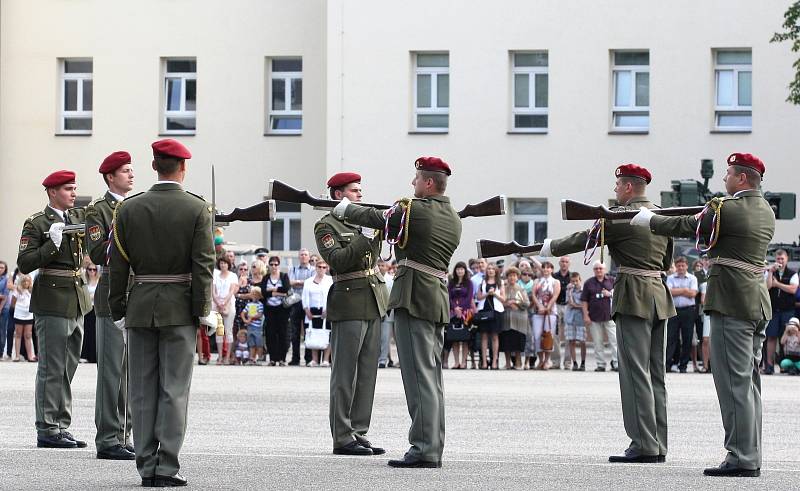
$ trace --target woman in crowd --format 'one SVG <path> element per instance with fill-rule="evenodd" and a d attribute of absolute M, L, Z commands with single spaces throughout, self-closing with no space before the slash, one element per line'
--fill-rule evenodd
<path fill-rule="evenodd" d="M 573 362 L 572 371 L 585 371 L 586 346 L 585 339 L 585 327 L 583 317 L 581 297 L 582 293 L 582 281 L 579 272 L 572 272 L 570 275 L 570 282 L 567 286 L 566 296 L 567 304 L 565 311 L 564 326 L 565 324 L 565 338 L 568 342 L 570 358 Z M 579 366 L 577 362 L 576 349 L 577 345 L 580 347 L 581 361 Z"/>
<path fill-rule="evenodd" d="M 467 267 L 464 262 L 458 262 L 454 267 L 452 275 L 449 279 L 448 284 L 451 324 L 467 330 L 466 320 L 475 310 L 473 287 Z M 451 347 L 454 355 L 454 369 L 467 369 L 468 341 L 449 341 L 445 339 L 443 359 L 443 368 L 448 368 L 448 360 Z"/>
<path fill-rule="evenodd" d="M 326 309 L 328 293 L 333 283 L 332 277 L 327 274 L 329 268 L 326 262 L 318 258 L 315 262 L 315 275 L 305 280 L 302 292 L 302 304 L 305 314 L 306 339 L 310 339 L 311 329 L 326 329 L 328 338 L 330 329 L 326 320 Z M 320 353 L 322 353 L 321 367 L 330 367 L 330 345 L 323 350 L 311 349 L 312 359 L 308 366 L 315 367 L 320 365 Z"/>
<path fill-rule="evenodd" d="M 479 329 L 481 336 L 481 369 L 488 369 L 487 350 L 491 339 L 491 369 L 498 369 L 499 335 L 502 329 L 502 314 L 504 310 L 505 290 L 502 282 L 498 275 L 498 267 L 493 263 L 489 263 L 486 268 L 484 279 L 481 283 L 477 296 L 478 303 L 477 310 L 491 312 L 489 320 L 479 323 Z"/>
<path fill-rule="evenodd" d="M 217 365 L 232 363 L 233 329 L 233 320 L 236 314 L 234 296 L 239 289 L 239 281 L 235 273 L 231 272 L 232 264 L 226 255 L 219 255 L 216 264 L 218 269 L 214 272 L 212 293 L 214 309 L 222 316 L 224 328 L 224 336 L 216 335 L 216 341 L 218 356 L 216 361 Z"/>
<path fill-rule="evenodd" d="M 542 276 L 535 281 L 532 300 L 535 311 L 533 318 L 533 330 L 534 344 L 539 360 L 538 369 L 545 370 L 549 369 L 549 358 L 552 351 L 552 344 L 547 351 L 542 346 L 543 333 L 548 332 L 555 342 L 555 331 L 557 323 L 557 313 L 555 307 L 555 303 L 560 292 L 561 284 L 552 275 L 554 268 L 553 264 L 548 261 L 544 261 L 541 266 Z"/>
<path fill-rule="evenodd" d="M 233 327 L 234 335 L 236 338 L 238 330 L 244 327 L 240 314 L 249 300 L 244 296 L 250 293 L 250 279 L 248 273 L 248 264 L 243 260 L 238 266 L 237 270 L 238 282 L 238 289 L 235 295 L 235 314 Z"/>
<path fill-rule="evenodd" d="M 20 361 L 20 356 L 22 341 L 24 338 L 26 358 L 30 362 L 35 362 L 38 360 L 35 354 L 32 340 L 34 316 L 29 310 L 31 298 L 33 283 L 30 275 L 21 275 L 19 279 L 19 284 L 17 288 L 13 288 L 12 294 L 13 296 L 13 318 L 15 326 L 14 339 L 14 361 Z"/>
<path fill-rule="evenodd" d="M 0 260 L 0 361 L 4 360 L 4 353 L 7 334 L 7 327 L 10 321 L 11 294 L 13 290 L 13 283 L 8 282 L 8 267 L 6 262 Z M 11 339 L 7 341 L 11 344 Z"/>
<path fill-rule="evenodd" d="M 84 315 L 84 332 L 81 359 L 91 363 L 97 363 L 96 332 L 96 316 L 93 308 L 94 302 L 94 295 L 99 282 L 99 274 L 98 267 L 89 260 L 87 255 L 84 264 L 84 289 L 88 294 L 91 302 L 92 308 L 88 313 Z"/>
<path fill-rule="evenodd" d="M 288 274 L 280 272 L 280 257 L 272 256 L 268 259 L 269 273 L 262 279 L 261 289 L 264 300 L 264 308 L 266 320 L 265 325 L 266 342 L 270 357 L 270 366 L 284 366 L 288 347 L 287 341 L 289 309 L 283 306 L 283 298 L 287 296 L 291 286 Z"/>
<path fill-rule="evenodd" d="M 524 288 L 519 282 L 520 270 L 513 266 L 506 269 L 505 302 L 505 326 L 506 330 L 501 333 L 500 338 L 501 349 L 505 352 L 506 362 L 505 369 L 521 369 L 525 349 L 526 339 L 530 329 L 528 310 L 530 304 L 529 297 Z"/>

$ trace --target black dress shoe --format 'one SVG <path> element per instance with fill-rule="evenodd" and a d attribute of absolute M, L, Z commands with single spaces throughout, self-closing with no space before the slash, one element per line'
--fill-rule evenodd
<path fill-rule="evenodd" d="M 84 441 L 79 440 L 74 437 L 71 433 L 66 431 L 62 431 L 61 434 L 64 438 L 70 440 L 74 442 L 78 448 L 83 448 L 87 447 L 87 443 Z"/>
<path fill-rule="evenodd" d="M 605 367 L 596 367 L 594 371 L 597 372 L 605 372 Z"/>
<path fill-rule="evenodd" d="M 611 366 L 611 371 L 616 372 L 618 372 L 618 366 L 617 362 L 613 361 L 612 360 L 610 364 Z"/>
<path fill-rule="evenodd" d="M 356 437 L 357 443 L 363 447 L 371 449 L 373 455 L 381 455 L 386 453 L 385 449 L 380 447 L 376 447 L 372 445 L 369 441 L 363 438 Z"/>
<path fill-rule="evenodd" d="M 410 455 L 406 453 L 403 458 L 404 459 L 392 460 L 387 461 L 389 466 L 397 468 L 441 468 L 442 464 L 441 461 L 426 461 Z"/>
<path fill-rule="evenodd" d="M 37 447 L 42 448 L 77 448 L 77 445 L 75 441 L 65 438 L 61 432 L 55 435 L 45 436 L 37 436 Z"/>
<path fill-rule="evenodd" d="M 155 477 L 145 477 L 147 478 L 142 478 L 142 487 L 156 487 Z"/>
<path fill-rule="evenodd" d="M 179 487 L 187 485 L 187 480 L 180 475 L 181 474 L 177 474 L 173 476 L 162 476 L 156 475 L 154 478 L 155 483 L 155 487 Z"/>
<path fill-rule="evenodd" d="M 133 445 L 129 443 L 130 444 L 125 445 L 124 448 L 131 453 L 134 453 L 135 455 L 135 450 Z"/>
<path fill-rule="evenodd" d="M 363 446 L 358 442 L 354 440 L 350 443 L 344 446 L 333 449 L 333 453 L 337 455 L 347 455 L 366 456 L 373 455 L 373 451 L 369 448 Z"/>
<path fill-rule="evenodd" d="M 760 477 L 760 469 L 745 469 L 737 467 L 725 461 L 721 463 L 718 467 L 708 468 L 704 469 L 704 475 L 708 476 L 729 477 Z"/>
<path fill-rule="evenodd" d="M 608 460 L 611 463 L 660 463 L 665 462 L 665 455 L 649 455 L 641 454 L 637 451 L 631 448 L 625 450 L 624 455 L 611 455 Z"/>
<path fill-rule="evenodd" d="M 124 447 L 118 444 L 114 446 L 97 451 L 97 459 L 110 460 L 135 460 L 135 454 L 129 451 Z"/>

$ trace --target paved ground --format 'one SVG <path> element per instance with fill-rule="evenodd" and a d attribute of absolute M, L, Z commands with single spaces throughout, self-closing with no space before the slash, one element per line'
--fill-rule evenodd
<path fill-rule="evenodd" d="M 609 454 L 620 451 L 627 445 L 622 425 L 616 374 L 607 372 L 447 371 L 445 377 L 447 408 L 447 440 L 443 469 L 403 470 L 387 468 L 385 457 L 400 457 L 408 446 L 405 437 L 409 423 L 398 369 L 380 370 L 370 440 L 389 449 L 389 456 L 364 458 L 332 456 L 328 430 L 327 407 L 328 368 L 206 367 L 195 368 L 192 388 L 189 430 L 181 458 L 182 472 L 195 489 L 288 489 L 379 488 L 402 489 L 574 488 L 674 489 L 747 487 L 776 490 L 800 488 L 800 459 L 797 418 L 800 403 L 800 377 L 775 376 L 764 379 L 764 462 L 761 479 L 704 479 L 701 468 L 719 463 L 723 457 L 721 421 L 710 375 L 668 374 L 670 438 L 670 451 L 667 464 L 639 465 L 612 465 L 605 462 Z M 71 489 L 128 488 L 140 485 L 133 462 L 96 461 L 92 446 L 83 450 L 40 450 L 35 447 L 33 399 L 34 363 L 0 363 L 0 486 L 4 489 Z M 95 365 L 81 365 L 75 378 L 73 434 L 92 442 Z"/>

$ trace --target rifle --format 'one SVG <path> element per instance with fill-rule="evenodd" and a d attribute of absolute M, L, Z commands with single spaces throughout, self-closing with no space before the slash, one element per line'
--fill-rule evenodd
<path fill-rule="evenodd" d="M 80 223 L 78 224 L 74 224 L 66 225 L 62 230 L 62 234 L 66 235 L 67 234 L 72 234 L 83 233 L 85 230 L 85 223 Z M 49 236 L 49 231 L 46 231 L 44 235 Z"/>
<path fill-rule="evenodd" d="M 268 198 L 274 200 L 306 204 L 316 208 L 329 209 L 341 204 L 339 200 L 335 200 L 315 197 L 305 190 L 298 190 L 278 180 L 270 179 L 268 193 Z M 460 218 L 504 215 L 506 211 L 505 196 L 499 195 L 478 203 L 465 206 L 458 214 Z M 354 204 L 383 210 L 389 209 L 392 205 L 358 202 Z"/>
<path fill-rule="evenodd" d="M 227 214 L 216 214 L 214 218 L 215 225 L 221 225 L 236 221 L 271 221 L 275 219 L 276 213 L 276 205 L 275 200 L 270 199 L 258 204 L 245 208 L 236 208 L 231 212 Z"/>
<path fill-rule="evenodd" d="M 478 257 L 483 258 L 503 256 L 514 254 L 531 254 L 538 253 L 543 247 L 544 243 L 537 243 L 529 245 L 522 245 L 515 241 L 505 243 L 486 239 L 477 240 L 477 244 Z"/>
<path fill-rule="evenodd" d="M 596 206 L 576 201 L 566 199 L 561 201 L 562 219 L 567 220 L 612 219 L 631 219 L 638 214 L 639 210 L 613 210 L 601 205 Z M 705 206 L 696 206 L 694 207 L 680 207 L 660 208 L 650 209 L 654 214 L 665 216 L 679 216 L 694 215 L 701 212 Z"/>

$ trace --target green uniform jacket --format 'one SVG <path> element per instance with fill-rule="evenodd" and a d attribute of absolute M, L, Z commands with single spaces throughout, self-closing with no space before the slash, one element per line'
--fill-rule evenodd
<path fill-rule="evenodd" d="M 93 263 L 106 269 L 106 257 L 108 249 L 108 235 L 111 228 L 114 210 L 118 202 L 116 198 L 107 191 L 104 196 L 93 201 L 86 208 L 86 240 L 88 253 Z M 97 316 L 110 317 L 111 313 L 108 301 L 109 287 L 109 275 L 105 273 L 100 277 L 94 298 L 94 308 Z"/>
<path fill-rule="evenodd" d="M 53 209 L 46 205 L 43 212 L 36 213 L 28 218 L 24 223 L 20 241 L 17 265 L 22 273 L 28 274 L 37 269 L 42 268 L 78 271 L 82 266 L 84 239 L 80 234 L 64 234 L 60 248 L 56 248 L 54 243 L 45 234 L 53 223 L 63 221 Z M 64 277 L 38 274 L 34 282 L 30 306 L 30 311 L 35 314 L 63 317 L 75 319 L 91 310 L 91 301 L 88 294 L 83 287 L 84 283 L 82 276 Z M 83 223 L 84 210 L 80 208 L 67 209 L 66 214 L 72 224 Z"/>
<path fill-rule="evenodd" d="M 738 193 L 737 197 L 725 199 L 720 214 L 720 228 L 717 243 L 708 253 L 710 258 L 720 257 L 736 259 L 757 266 L 764 266 L 767 248 L 774 235 L 775 219 L 772 209 L 759 190 L 749 190 Z M 716 311 L 723 315 L 749 320 L 771 319 L 772 313 L 770 299 L 763 276 L 730 266 L 712 265 L 709 271 L 705 307 L 705 312 Z M 649 225 L 654 234 L 684 237 L 694 237 L 698 220 L 694 216 L 678 217 L 653 216 Z M 708 212 L 703 219 L 701 234 L 708 240 L 713 214 Z"/>
<path fill-rule="evenodd" d="M 413 199 L 408 223 L 409 238 L 405 248 L 395 247 L 395 253 L 398 260 L 409 259 L 441 271 L 447 271 L 452 256 L 460 241 L 462 228 L 461 221 L 447 196 L 433 196 L 423 199 Z M 395 276 L 389 302 L 389 309 L 403 308 L 407 310 L 411 316 L 445 325 L 450 320 L 449 299 L 446 283 L 430 274 L 401 266 Z M 381 210 L 350 204 L 345 211 L 345 217 L 347 221 L 369 227 L 382 229 L 386 224 Z M 390 218 L 391 234 L 397 232 L 402 213 L 397 212 Z"/>
<path fill-rule="evenodd" d="M 212 232 L 212 208 L 203 199 L 184 191 L 178 183 L 156 183 L 149 191 L 128 198 L 117 205 L 114 229 L 115 235 L 110 260 L 110 287 L 109 300 L 112 316 L 116 320 L 126 317 L 126 327 L 150 327 L 183 326 L 195 323 L 195 317 L 205 316 L 210 312 L 212 279 L 215 255 Z M 126 293 L 130 268 L 136 275 L 169 275 L 192 273 L 191 283 L 149 283 L 134 281 L 126 300 Z"/>
<path fill-rule="evenodd" d="M 617 265 L 654 271 L 667 271 L 672 263 L 673 245 L 672 239 L 653 235 L 643 228 L 629 225 L 630 220 L 607 220 L 605 224 L 605 243 L 613 260 Z M 661 279 L 628 274 L 617 274 L 614 286 L 612 305 L 612 317 L 618 314 L 628 315 L 648 319 L 652 314 L 652 307 L 655 300 L 656 313 L 659 320 L 668 319 L 676 314 L 671 295 L 665 283 Z M 551 251 L 554 256 L 558 256 L 583 251 L 587 242 L 588 231 L 582 231 L 551 242 Z M 643 196 L 632 199 L 627 206 L 614 208 L 621 209 L 637 210 L 642 206 L 653 208 L 657 207 Z"/>
<path fill-rule="evenodd" d="M 382 237 L 378 232 L 372 240 L 362 235 L 360 227 L 338 220 L 329 214 L 325 214 L 315 225 L 315 237 L 318 250 L 330 267 L 330 274 L 337 275 L 352 272 L 369 270 L 375 267 L 381 251 Z M 334 282 L 329 292 L 327 302 L 327 319 L 331 321 L 362 320 L 371 320 L 385 316 L 389 295 L 382 275 L 379 273 L 365 277 Z"/>

